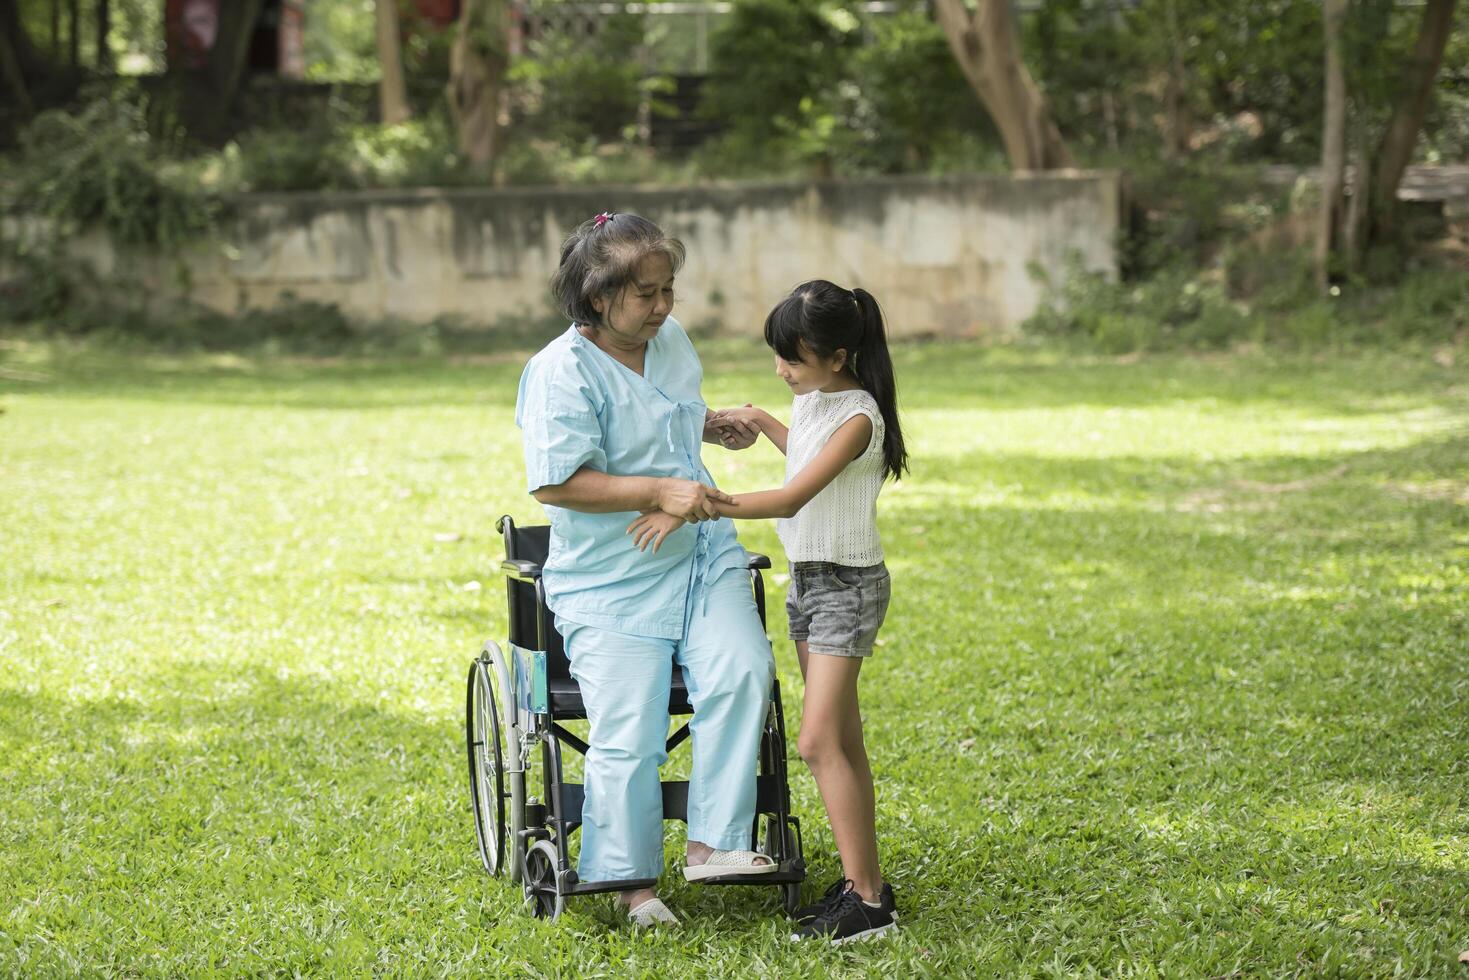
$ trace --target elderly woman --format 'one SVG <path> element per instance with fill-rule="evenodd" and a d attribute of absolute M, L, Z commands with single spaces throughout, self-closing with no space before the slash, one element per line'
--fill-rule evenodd
<path fill-rule="evenodd" d="M 641 216 L 605 213 L 585 223 L 566 241 L 552 289 L 572 325 L 530 360 L 520 382 L 516 419 L 523 432 L 528 488 L 549 514 L 552 535 L 542 582 L 591 723 L 578 873 L 583 882 L 658 878 L 662 868 L 662 809 L 658 768 L 664 760 L 673 664 L 682 668 L 694 714 L 685 876 L 691 880 L 731 873 L 763 873 L 776 869 L 768 857 L 748 851 L 756 797 L 756 753 L 773 676 L 773 658 L 747 582 L 746 557 L 729 520 L 718 520 L 712 502 L 732 500 L 714 487 L 699 454 L 702 440 L 744 449 L 759 433 L 709 412 L 700 396 L 702 368 L 688 336 L 670 314 L 684 247 Z M 654 551 L 640 552 L 625 529 L 640 513 L 662 511 L 686 521 Z M 621 891 L 618 899 L 638 925 L 678 922 L 651 889 Z"/>

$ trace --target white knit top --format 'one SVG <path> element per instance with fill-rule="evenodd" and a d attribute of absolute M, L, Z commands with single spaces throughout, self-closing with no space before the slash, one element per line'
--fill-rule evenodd
<path fill-rule="evenodd" d="M 831 393 L 816 391 L 795 397 L 786 448 L 786 484 L 816 457 L 838 427 L 860 413 L 869 417 L 873 427 L 872 439 L 864 453 L 849 464 L 792 518 L 777 520 L 777 532 L 790 562 L 820 561 L 865 568 L 885 560 L 876 525 L 876 501 L 884 479 L 883 449 L 885 426 L 876 400 L 863 389 Z"/>

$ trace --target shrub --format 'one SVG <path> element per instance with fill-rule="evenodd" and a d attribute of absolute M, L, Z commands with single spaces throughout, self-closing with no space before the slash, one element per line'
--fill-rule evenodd
<path fill-rule="evenodd" d="M 381 187 L 454 185 L 477 179 L 465 166 L 445 119 L 432 115 L 395 125 L 357 124 L 298 130 L 262 130 L 246 135 L 222 153 L 220 186 L 243 191 L 339 190 Z"/>
<path fill-rule="evenodd" d="M 1036 335 L 1081 338 L 1107 353 L 1184 348 L 1216 348 L 1244 338 L 1249 322 L 1243 310 L 1226 296 L 1221 284 L 1197 280 L 1188 269 L 1174 268 L 1139 283 L 1113 283 L 1098 275 L 1073 268 L 1062 286 L 1025 325 L 1026 332 Z"/>
<path fill-rule="evenodd" d="M 1216 349 L 1259 341 L 1285 347 L 1313 349 L 1329 346 L 1469 342 L 1469 278 L 1462 269 L 1446 264 L 1422 264 L 1392 285 L 1347 284 L 1325 298 L 1300 285 L 1307 258 L 1302 253 L 1285 251 L 1276 256 L 1282 268 L 1282 284 L 1248 302 L 1228 295 L 1222 283 L 1180 266 L 1168 269 L 1141 283 L 1116 283 L 1076 269 L 1023 327 L 1028 335 L 1078 340 L 1108 354 L 1177 349 Z"/>
<path fill-rule="evenodd" d="M 189 186 L 148 129 L 146 107 L 125 88 L 85 103 L 73 113 L 54 109 L 41 114 L 22 132 L 20 152 L 7 181 L 10 210 L 23 207 L 26 213 L 46 219 L 58 240 L 88 227 L 100 227 L 119 243 L 172 250 L 210 230 L 217 211 L 217 201 Z"/>

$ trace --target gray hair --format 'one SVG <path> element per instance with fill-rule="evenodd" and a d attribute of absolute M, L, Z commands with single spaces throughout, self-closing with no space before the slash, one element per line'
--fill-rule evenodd
<path fill-rule="evenodd" d="M 650 255 L 661 254 L 667 257 L 675 274 L 681 268 L 686 256 L 685 246 L 679 240 L 669 237 L 654 223 L 636 214 L 606 212 L 582 223 L 562 245 L 559 268 L 550 281 L 557 308 L 574 323 L 594 327 L 603 326 L 602 315 L 596 311 L 592 301 L 597 298 L 610 299 L 634 280 L 639 264 Z"/>

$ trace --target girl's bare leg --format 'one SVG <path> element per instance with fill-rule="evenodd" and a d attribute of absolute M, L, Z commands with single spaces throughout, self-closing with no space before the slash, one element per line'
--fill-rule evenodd
<path fill-rule="evenodd" d="M 797 747 L 818 783 L 846 875 L 864 900 L 877 903 L 882 884 L 875 835 L 875 798 L 871 773 L 863 742 L 856 687 L 862 659 L 809 653 L 806 642 L 797 642 L 797 653 L 806 682 L 802 724 Z"/>

